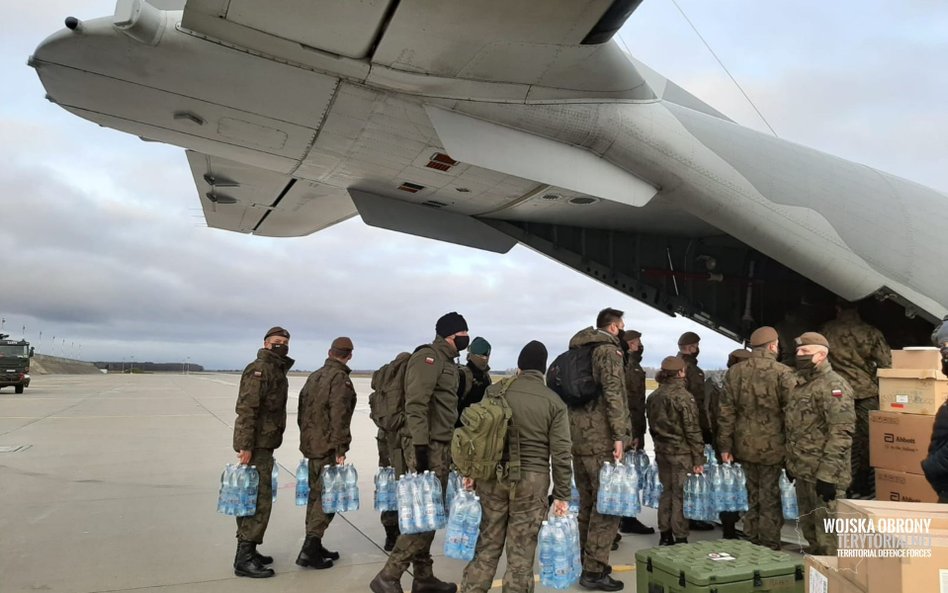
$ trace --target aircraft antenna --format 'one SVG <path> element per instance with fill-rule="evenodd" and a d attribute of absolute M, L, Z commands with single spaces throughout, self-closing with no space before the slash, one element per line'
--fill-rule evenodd
<path fill-rule="evenodd" d="M 700 32 L 676 0 L 671 0 L 674 5 L 713 57 L 725 72 L 757 114 L 763 122 L 775 137 L 779 137 L 776 132 L 750 97 L 714 51 L 708 42 Z"/>

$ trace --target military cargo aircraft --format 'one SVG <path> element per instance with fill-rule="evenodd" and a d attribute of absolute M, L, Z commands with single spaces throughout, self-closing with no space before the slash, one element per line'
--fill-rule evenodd
<path fill-rule="evenodd" d="M 758 325 L 805 319 L 809 327 L 829 316 L 833 299 L 863 300 L 863 315 L 883 329 L 893 346 L 925 344 L 934 322 L 946 313 L 948 283 L 942 279 L 948 244 L 938 236 L 948 208 L 946 195 L 897 177 L 741 126 L 621 50 L 614 35 L 642 0 L 482 0 L 462 2 L 419 0 L 310 0 L 119 0 L 113 16 L 86 21 L 68 17 L 64 28 L 41 43 L 30 60 L 54 104 L 100 125 L 185 148 L 208 226 L 244 233 L 280 237 L 304 236 L 355 216 L 374 226 L 496 252 L 523 244 L 668 314 L 682 314 L 739 341 Z"/>

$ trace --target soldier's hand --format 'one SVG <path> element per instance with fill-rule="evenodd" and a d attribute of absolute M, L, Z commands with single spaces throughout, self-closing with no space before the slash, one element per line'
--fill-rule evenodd
<path fill-rule="evenodd" d="M 244 465 L 249 464 L 252 457 L 252 451 L 246 450 L 240 450 L 237 456 L 240 464 Z"/>
<path fill-rule="evenodd" d="M 818 479 L 816 483 L 816 492 L 827 503 L 836 499 L 836 488 L 835 484 L 829 483 Z"/>
<path fill-rule="evenodd" d="M 568 501 L 558 500 L 554 500 L 553 505 L 553 512 L 555 516 L 560 517 L 564 517 L 568 513 L 569 505 Z"/>
<path fill-rule="evenodd" d="M 476 483 L 474 479 L 465 476 L 462 480 L 462 485 L 465 490 L 470 491 L 475 489 Z"/>
<path fill-rule="evenodd" d="M 697 475 L 703 474 L 704 472 L 704 466 L 702 465 L 695 465 L 693 469 L 693 473 Z"/>
<path fill-rule="evenodd" d="M 722 457 L 722 461 L 726 463 L 731 463 L 735 460 L 734 459 L 733 455 L 728 452 L 722 452 L 721 457 Z"/>
<path fill-rule="evenodd" d="M 344 465 L 346 460 L 346 456 L 345 455 L 341 455 L 336 457 L 336 464 L 339 465 Z"/>
<path fill-rule="evenodd" d="M 620 462 L 622 459 L 624 451 L 623 443 L 620 439 L 614 442 L 614 448 L 613 455 L 616 462 Z"/>

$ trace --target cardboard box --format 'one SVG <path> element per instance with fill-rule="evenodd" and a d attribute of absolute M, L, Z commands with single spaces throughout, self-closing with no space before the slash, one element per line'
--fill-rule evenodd
<path fill-rule="evenodd" d="M 948 379 L 938 371 L 926 369 L 879 369 L 879 409 L 883 411 L 935 415 L 940 407 L 948 398 Z"/>
<path fill-rule="evenodd" d="M 920 464 L 925 458 L 930 444 L 934 421 L 934 416 L 880 411 L 871 411 L 869 417 L 870 451 L 870 462 L 873 467 L 922 475 Z"/>
<path fill-rule="evenodd" d="M 923 475 L 878 468 L 875 470 L 876 482 L 876 499 L 882 501 L 935 503 L 939 500 L 937 494 L 932 488 Z"/>
<path fill-rule="evenodd" d="M 849 517 L 879 519 L 909 519 L 930 518 L 931 556 L 927 558 L 919 557 L 914 558 L 882 557 L 877 558 L 849 557 L 841 550 L 838 560 L 838 572 L 864 593 L 893 593 L 948 592 L 948 580 L 945 580 L 946 586 L 942 588 L 942 574 L 948 579 L 948 505 L 917 503 L 897 503 L 880 501 L 840 500 L 837 509 L 837 518 Z"/>
<path fill-rule="evenodd" d="M 917 348 L 907 348 L 903 350 L 892 350 L 892 369 L 931 369 L 940 371 L 941 367 L 941 357 L 939 349 L 932 347 L 921 347 Z"/>
<path fill-rule="evenodd" d="M 866 593 L 842 575 L 838 569 L 838 558 L 834 556 L 809 556 L 805 557 L 805 567 L 804 584 L 806 593 Z"/>

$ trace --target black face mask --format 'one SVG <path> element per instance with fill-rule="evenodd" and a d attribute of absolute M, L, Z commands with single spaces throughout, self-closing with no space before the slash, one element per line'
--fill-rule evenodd
<path fill-rule="evenodd" d="M 803 371 L 807 371 L 812 369 L 816 366 L 813 360 L 813 355 L 797 355 L 795 359 L 795 364 L 797 369 Z"/>
<path fill-rule="evenodd" d="M 460 352 L 464 350 L 469 346 L 470 340 L 469 336 L 455 336 L 454 341 L 457 351 Z"/>
<path fill-rule="evenodd" d="M 286 357 L 288 354 L 289 348 L 287 344 L 271 344 L 270 350 L 275 354 L 281 357 Z"/>

